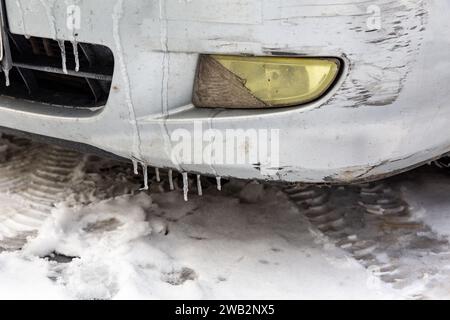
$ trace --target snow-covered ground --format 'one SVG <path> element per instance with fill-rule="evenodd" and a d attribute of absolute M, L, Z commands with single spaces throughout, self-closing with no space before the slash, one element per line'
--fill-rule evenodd
<path fill-rule="evenodd" d="M 37 210 L 36 202 L 43 201 L 29 185 L 42 179 L 42 166 L 22 174 L 32 177 L 15 188 L 4 189 L 0 194 L 0 224 L 5 226 L 0 241 L 10 244 L 23 239 L 25 244 L 22 250 L 6 250 L 0 253 L 0 299 L 296 299 L 377 299 L 450 298 L 449 266 L 450 260 L 446 237 L 450 235 L 450 175 L 443 170 L 426 168 L 386 181 L 387 186 L 397 189 L 410 206 L 415 223 L 421 223 L 420 230 L 402 233 L 397 241 L 409 244 L 399 249 L 389 241 L 390 231 L 383 230 L 386 236 L 382 247 L 386 254 L 376 252 L 376 258 L 394 266 L 401 262 L 417 275 L 401 285 L 380 276 L 383 272 L 373 268 L 360 257 L 311 221 L 303 209 L 294 203 L 280 187 L 240 181 L 225 183 L 221 192 L 205 180 L 203 197 L 195 194 L 195 181 L 191 181 L 192 187 L 188 202 L 184 202 L 182 190 L 169 191 L 166 186 L 153 180 L 150 191 L 131 191 L 138 189 L 121 165 L 96 165 L 84 157 L 72 175 L 60 201 L 55 201 L 49 210 L 39 209 L 45 219 L 31 228 L 27 210 Z M 0 168 L 0 175 L 13 172 L 10 164 Z M 348 228 L 357 230 L 349 238 L 356 237 L 358 227 L 352 219 Z M 352 193 L 336 187 L 331 193 Z M 39 162 L 39 147 L 31 160 Z M 378 223 L 367 218 L 365 225 Z M 10 234 L 15 227 L 17 234 Z"/>

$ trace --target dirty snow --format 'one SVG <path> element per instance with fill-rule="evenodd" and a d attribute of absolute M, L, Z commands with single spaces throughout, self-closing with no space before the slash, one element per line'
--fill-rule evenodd
<path fill-rule="evenodd" d="M 85 157 L 85 170 L 77 165 L 69 187 L 60 194 L 61 199 L 49 213 L 36 232 L 31 232 L 22 251 L 0 251 L 0 299 L 291 299 L 383 299 L 450 298 L 450 258 L 446 252 L 439 251 L 423 254 L 430 244 L 417 242 L 421 249 L 409 248 L 406 252 L 414 256 L 402 256 L 388 240 L 382 247 L 390 249 L 390 260 L 399 254 L 402 262 L 410 263 L 411 270 L 424 272 L 405 288 L 381 281 L 377 274 L 327 236 L 308 220 L 304 212 L 289 199 L 279 186 L 262 184 L 257 182 L 221 181 L 221 192 L 215 179 L 183 175 L 167 172 L 149 177 L 149 190 L 139 190 L 139 184 L 131 191 L 133 184 L 128 178 L 134 172 L 131 163 L 128 171 L 115 163 L 104 165 L 101 159 L 92 161 Z M 446 170 L 427 167 L 387 181 L 386 185 L 400 190 L 416 220 L 425 224 L 445 240 L 450 234 L 450 201 L 447 196 L 450 191 L 450 174 Z M 10 227 L 19 228 L 23 212 L 30 209 L 20 188 L 13 192 L 0 191 L 0 227 L 6 223 Z M 415 241 L 414 231 L 406 234 L 398 241 Z M 36 162 L 50 151 L 36 147 L 39 152 L 34 157 Z M 201 179 L 203 196 L 199 195 L 197 178 Z M 12 173 L 7 165 L 1 172 Z M 332 192 L 342 193 L 346 190 L 339 188 Z M 10 229 L 3 228 L 3 234 Z"/>
<path fill-rule="evenodd" d="M 79 299 L 281 299 L 349 298 L 353 299 L 394 297 L 393 293 L 359 265 L 320 236 L 276 188 L 251 183 L 239 194 L 232 193 L 233 184 L 221 193 L 211 186 L 202 197 L 190 193 L 190 202 L 183 201 L 183 192 L 158 193 L 150 194 L 142 192 L 134 196 L 124 196 L 98 202 L 85 206 L 66 207 L 62 204 L 55 208 L 35 238 L 31 239 L 22 251 L 0 253 L 0 298 Z M 2 204 L 6 205 L 7 200 L 3 197 Z"/>

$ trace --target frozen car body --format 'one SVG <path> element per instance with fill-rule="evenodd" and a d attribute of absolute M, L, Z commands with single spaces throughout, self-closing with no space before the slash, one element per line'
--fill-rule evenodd
<path fill-rule="evenodd" d="M 376 0 L 372 1 L 324 0 L 314 1 L 292 0 L 159 0 L 109 0 L 95 1 L 72 1 L 82 9 L 80 27 L 76 41 L 102 44 L 110 48 L 114 54 L 115 64 L 111 93 L 104 109 L 94 112 L 67 113 L 28 101 L 0 98 L 0 126 L 50 137 L 87 144 L 126 158 L 137 159 L 146 165 L 219 176 L 310 182 L 354 182 L 380 178 L 427 162 L 450 151 L 450 84 L 450 3 L 446 1 L 420 0 Z M 332 90 L 319 100 L 305 106 L 280 109 L 248 110 L 198 109 L 191 104 L 197 59 L 201 53 L 240 54 L 263 56 L 279 55 L 325 57 L 339 57 L 344 63 L 343 74 Z M 192 131 L 194 120 L 200 120 L 207 127 L 222 130 L 233 128 L 280 129 L 279 164 L 276 174 L 267 174 L 263 164 L 178 164 L 171 160 L 171 133 L 180 128 Z M 68 1 L 56 0 L 6 0 L 10 32 L 46 38 L 73 40 L 74 31 L 67 28 L 66 13 Z M 380 28 L 372 28 L 374 13 L 379 12 Z"/>

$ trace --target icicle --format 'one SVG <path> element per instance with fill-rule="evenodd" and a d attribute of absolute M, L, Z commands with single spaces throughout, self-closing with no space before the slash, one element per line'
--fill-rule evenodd
<path fill-rule="evenodd" d="M 138 161 L 134 159 L 132 159 L 133 167 L 133 171 L 135 175 L 138 175 Z"/>
<path fill-rule="evenodd" d="M 169 170 L 168 172 L 169 186 L 170 190 L 174 190 L 173 178 L 173 174 L 172 170 Z"/>
<path fill-rule="evenodd" d="M 203 195 L 202 188 L 201 180 L 201 176 L 199 175 L 197 175 L 197 185 L 198 195 L 201 196 Z"/>
<path fill-rule="evenodd" d="M 66 56 L 65 41 L 63 40 L 58 40 L 58 43 L 60 48 L 62 60 L 62 66 L 64 74 L 68 74 L 67 67 L 67 60 Z"/>
<path fill-rule="evenodd" d="M 155 168 L 156 181 L 159 182 L 161 181 L 160 176 L 159 169 L 157 168 Z"/>
<path fill-rule="evenodd" d="M 73 52 L 75 60 L 75 71 L 78 72 L 80 68 L 80 64 L 78 48 L 78 44 L 76 40 L 74 40 L 73 42 L 72 40 Z"/>
<path fill-rule="evenodd" d="M 222 190 L 221 179 L 221 177 L 216 177 L 217 185 L 217 190 L 220 191 Z"/>
<path fill-rule="evenodd" d="M 10 70 L 6 68 L 3 68 L 3 70 L 5 77 L 5 84 L 8 88 L 10 85 Z"/>
<path fill-rule="evenodd" d="M 188 201 L 189 181 L 188 183 L 188 173 L 184 172 L 182 173 L 183 179 L 183 186 L 184 200 L 187 201 Z"/>
<path fill-rule="evenodd" d="M 143 169 L 144 179 L 144 186 L 142 190 L 147 190 L 149 189 L 148 180 L 148 170 L 147 166 L 143 163 L 141 163 Z"/>

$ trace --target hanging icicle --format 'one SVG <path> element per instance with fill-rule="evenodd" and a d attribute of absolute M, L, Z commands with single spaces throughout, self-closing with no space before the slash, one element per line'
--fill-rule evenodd
<path fill-rule="evenodd" d="M 159 182 L 161 182 L 160 173 L 158 168 L 155 168 L 156 181 Z"/>
<path fill-rule="evenodd" d="M 201 196 L 203 195 L 201 180 L 201 176 L 199 175 L 197 175 L 197 185 L 198 195 Z"/>
<path fill-rule="evenodd" d="M 134 175 L 138 175 L 138 161 L 134 159 L 132 159 L 133 167 L 133 169 Z"/>
<path fill-rule="evenodd" d="M 79 54 L 78 49 L 78 44 L 76 40 L 73 40 L 72 42 L 74 58 L 75 60 L 75 71 L 78 72 L 79 72 L 80 66 Z"/>
<path fill-rule="evenodd" d="M 149 189 L 148 180 L 148 167 L 143 163 L 141 163 L 143 169 L 144 179 L 144 185 L 143 190 L 147 190 Z"/>
<path fill-rule="evenodd" d="M 183 186 L 184 200 L 187 201 L 188 201 L 189 182 L 188 179 L 188 173 L 184 172 L 182 173 L 183 179 Z"/>
<path fill-rule="evenodd" d="M 58 40 L 59 47 L 60 47 L 62 62 L 62 67 L 64 74 L 68 74 L 67 65 L 67 58 L 66 54 L 65 41 L 63 40 Z"/>
<path fill-rule="evenodd" d="M 172 192 L 174 190 L 173 177 L 173 171 L 171 170 L 169 170 L 168 173 L 169 187 Z"/>
<path fill-rule="evenodd" d="M 217 189 L 218 191 L 222 191 L 221 178 L 222 177 L 216 177 L 217 185 Z"/>
<path fill-rule="evenodd" d="M 5 68 L 3 68 L 3 70 L 5 77 L 5 84 L 8 88 L 10 85 L 10 70 Z"/>

